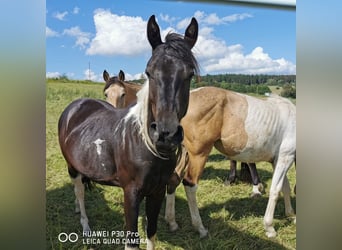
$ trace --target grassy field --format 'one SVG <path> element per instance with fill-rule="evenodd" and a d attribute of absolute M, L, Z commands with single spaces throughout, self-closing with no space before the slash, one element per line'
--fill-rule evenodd
<path fill-rule="evenodd" d="M 267 163 L 258 163 L 257 168 L 266 192 L 262 197 L 250 199 L 251 185 L 242 183 L 231 186 L 224 186 L 223 182 L 228 173 L 230 163 L 223 156 L 213 149 L 207 163 L 198 188 L 197 196 L 200 212 L 204 225 L 209 231 L 208 237 L 199 240 L 199 234 L 193 229 L 183 186 L 179 186 L 176 193 L 176 219 L 180 227 L 177 232 L 170 232 L 163 218 L 164 214 L 163 206 L 159 217 L 157 239 L 157 249 L 289 249 L 296 249 L 296 226 L 290 220 L 285 217 L 283 198 L 279 199 L 276 208 L 274 221 L 278 236 L 274 239 L 268 239 L 265 235 L 262 222 L 267 203 L 272 174 L 272 166 Z M 75 197 L 64 159 L 60 151 L 57 138 L 57 123 L 59 116 L 63 110 L 71 101 L 81 97 L 89 97 L 103 99 L 102 91 L 103 85 L 99 84 L 65 83 L 51 82 L 47 84 L 46 103 L 46 207 L 47 211 L 46 242 L 47 249 L 124 249 L 124 245 L 94 244 L 87 244 L 82 235 L 82 228 L 79 221 L 81 216 L 74 213 L 74 203 Z M 86 192 L 85 199 L 89 223 L 92 230 L 109 231 L 124 231 L 123 193 L 120 188 L 104 186 L 96 184 L 92 190 Z M 73 243 L 68 242 L 62 243 L 58 241 L 58 235 L 63 232 L 68 233 L 76 232 L 79 236 L 78 240 Z M 139 227 L 139 235 L 145 237 L 144 202 L 140 207 Z M 293 166 L 288 174 L 292 190 L 296 179 L 295 169 Z M 295 196 L 291 195 L 292 203 L 295 209 Z M 146 244 L 140 244 L 141 249 L 146 249 Z M 100 238 L 101 242 L 106 238 Z"/>

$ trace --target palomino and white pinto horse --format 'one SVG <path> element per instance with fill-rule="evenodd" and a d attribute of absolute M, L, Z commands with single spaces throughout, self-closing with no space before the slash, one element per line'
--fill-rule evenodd
<path fill-rule="evenodd" d="M 76 207 L 81 213 L 81 223 L 84 231 L 90 231 L 84 203 L 84 184 L 93 181 L 103 184 L 122 187 L 124 194 L 124 206 L 126 230 L 130 232 L 126 242 L 126 249 L 138 249 L 139 245 L 138 226 L 139 204 L 146 197 L 147 237 L 147 249 L 154 249 L 154 242 L 157 229 L 157 220 L 165 193 L 167 183 L 174 171 L 179 157 L 179 150 L 183 136 L 183 130 L 180 121 L 187 111 L 189 98 L 190 81 L 192 77 L 198 70 L 197 62 L 190 50 L 196 42 L 198 34 L 198 23 L 194 17 L 186 30 L 184 38 L 177 34 L 168 33 L 163 44 L 160 35 L 160 30 L 154 15 L 149 18 L 147 26 L 147 37 L 152 49 L 152 55 L 146 66 L 146 72 L 148 79 L 139 93 L 137 103 L 129 108 L 117 109 L 107 102 L 91 99 L 79 99 L 71 103 L 62 113 L 58 123 L 59 141 L 63 155 L 67 163 L 70 177 L 75 186 Z"/>
<path fill-rule="evenodd" d="M 114 107 L 119 108 L 124 108 L 128 106 L 137 100 L 137 96 L 136 95 L 138 91 L 142 88 L 142 85 L 137 85 L 139 84 L 132 83 L 125 81 L 125 76 L 124 72 L 120 69 L 118 76 L 110 77 L 108 72 L 105 69 L 103 73 L 103 78 L 106 83 L 103 91 L 107 102 L 111 103 Z"/>
<path fill-rule="evenodd" d="M 294 211 L 291 205 L 289 182 L 286 175 L 296 158 L 296 107 L 287 99 L 277 96 L 271 96 L 264 100 L 222 89 L 213 87 L 202 87 L 191 92 L 190 96 L 188 112 L 181 122 L 184 130 L 184 144 L 188 152 L 189 164 L 183 180 L 191 214 L 192 224 L 199 232 L 201 237 L 206 236 L 207 232 L 202 223 L 197 204 L 196 197 L 197 186 L 209 154 L 213 146 L 233 160 L 245 162 L 255 162 L 266 161 L 272 164 L 274 171 L 269 195 L 269 199 L 264 218 L 264 227 L 268 237 L 276 237 L 276 232 L 273 226 L 273 219 L 275 207 L 280 191 L 284 192 L 285 212 L 287 216 L 294 216 Z M 167 194 L 166 217 L 172 231 L 179 227 L 175 220 L 175 194 Z"/>

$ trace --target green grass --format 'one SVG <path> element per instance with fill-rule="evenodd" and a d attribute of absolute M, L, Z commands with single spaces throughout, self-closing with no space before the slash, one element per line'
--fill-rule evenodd
<path fill-rule="evenodd" d="M 267 163 L 258 163 L 257 168 L 266 192 L 263 196 L 255 199 L 249 197 L 252 188 L 250 184 L 240 183 L 230 186 L 224 186 L 223 182 L 228 173 L 230 163 L 215 150 L 213 150 L 206 166 L 198 188 L 197 197 L 200 212 L 204 226 L 209 229 L 209 236 L 199 240 L 199 234 L 192 227 L 189 211 L 183 186 L 179 186 L 176 193 L 176 219 L 180 227 L 177 232 L 170 232 L 163 218 L 164 214 L 164 206 L 162 207 L 158 223 L 157 242 L 157 249 L 276 249 L 296 249 L 296 227 L 290 220 L 285 217 L 283 198 L 279 199 L 276 207 L 274 223 L 278 236 L 274 239 L 268 239 L 265 235 L 262 222 L 268 199 L 268 193 L 271 181 L 272 171 L 271 165 Z M 74 213 L 74 192 L 67 171 L 66 165 L 59 148 L 57 137 L 57 122 L 60 114 L 69 103 L 79 97 L 89 97 L 103 99 L 102 90 L 103 84 L 89 84 L 49 82 L 47 86 L 46 113 L 46 197 L 46 241 L 47 249 L 100 249 L 124 249 L 124 245 L 88 245 L 82 243 L 82 228 L 79 221 L 80 215 Z M 104 186 L 96 184 L 92 190 L 86 192 L 85 199 L 91 230 L 120 231 L 124 230 L 123 192 L 121 188 Z M 75 232 L 80 236 L 78 241 L 74 243 L 60 243 L 57 235 L 62 232 L 70 233 Z M 140 207 L 139 232 L 141 236 L 145 237 L 144 202 Z M 292 167 L 288 174 L 292 190 L 295 183 L 296 176 L 294 167 Z M 292 194 L 292 203 L 295 207 L 295 196 Z M 146 249 L 146 244 L 140 244 L 141 249 Z"/>

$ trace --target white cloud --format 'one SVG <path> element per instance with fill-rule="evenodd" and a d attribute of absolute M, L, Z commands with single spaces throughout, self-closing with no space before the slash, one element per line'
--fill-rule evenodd
<path fill-rule="evenodd" d="M 68 13 L 67 11 L 64 12 L 60 13 L 62 12 L 57 12 L 52 16 L 55 18 L 62 21 L 66 19 L 65 18 Z"/>
<path fill-rule="evenodd" d="M 296 65 L 288 61 L 283 58 L 277 59 L 273 59 L 266 53 L 265 53 L 261 47 L 257 47 L 249 54 L 243 55 L 242 46 L 240 45 L 227 46 L 227 52 L 223 54 L 219 57 L 203 60 L 203 65 L 206 72 L 231 73 L 259 74 L 296 74 Z"/>
<path fill-rule="evenodd" d="M 69 29 L 65 29 L 63 32 L 63 35 L 67 35 L 76 38 L 75 46 L 82 48 L 80 49 L 85 49 L 86 45 L 90 43 L 90 41 L 91 33 L 81 31 L 81 29 L 77 26 L 76 26 Z"/>
<path fill-rule="evenodd" d="M 243 51 L 244 48 L 242 44 L 229 44 L 224 40 L 214 35 L 214 26 L 221 24 L 226 24 L 231 23 L 248 18 L 252 18 L 252 15 L 245 13 L 220 17 L 213 13 L 208 14 L 202 11 L 197 11 L 194 15 L 200 24 L 199 36 L 193 51 L 197 59 L 204 74 L 209 73 L 235 73 L 258 74 L 296 74 L 296 65 L 284 58 L 271 58 L 267 52 L 260 46 L 255 48 L 249 53 Z M 92 55 L 110 55 L 133 56 L 145 53 L 150 51 L 150 46 L 147 41 L 146 36 L 146 26 L 147 22 L 140 17 L 121 16 L 114 14 L 107 10 L 99 9 L 94 12 L 94 20 L 96 31 L 96 36 L 92 39 L 88 48 L 85 54 Z M 170 27 L 161 30 L 162 40 L 168 32 L 173 31 L 184 35 L 184 29 L 190 24 L 190 18 L 186 18 L 177 22 L 176 30 Z M 177 19 L 166 15 L 160 15 L 162 20 L 170 23 Z M 128 78 L 136 76 L 128 76 Z"/>
<path fill-rule="evenodd" d="M 252 15 L 247 13 L 244 13 L 240 14 L 235 14 L 228 16 L 222 18 L 222 21 L 225 23 L 232 23 L 234 22 L 243 20 L 248 18 L 252 18 L 254 16 Z"/>
<path fill-rule="evenodd" d="M 201 69 L 205 73 L 234 73 L 257 74 L 296 74 L 296 65 L 289 61 L 283 58 L 272 59 L 260 46 L 253 49 L 253 51 L 248 54 L 244 53 L 242 44 L 235 44 L 229 45 L 223 40 L 215 36 L 213 26 L 215 25 L 233 22 L 247 18 L 251 18 L 252 16 L 248 14 L 236 14 L 220 18 L 215 14 L 207 14 L 201 11 L 197 11 L 194 15 L 200 24 L 199 36 L 196 44 L 193 50 L 197 59 L 198 59 Z M 187 18 L 178 23 L 177 28 L 186 28 L 191 19 Z"/>
<path fill-rule="evenodd" d="M 72 13 L 76 15 L 77 14 L 79 13 L 80 8 L 76 6 L 76 8 L 75 6 Z"/>
<path fill-rule="evenodd" d="M 143 78 L 143 79 L 147 79 L 147 77 L 145 73 L 144 72 L 140 72 L 142 73 L 139 73 L 132 75 L 128 73 L 125 73 L 125 79 L 126 81 L 139 80 Z"/>
<path fill-rule="evenodd" d="M 198 22 L 202 25 L 219 25 L 233 23 L 239 21 L 241 21 L 248 18 L 252 18 L 254 16 L 253 15 L 246 13 L 233 14 L 228 16 L 220 17 L 215 13 L 206 14 L 204 11 L 195 11 L 194 16 Z M 181 29 L 185 29 L 189 23 L 191 19 L 187 18 L 182 20 L 178 23 L 177 28 Z"/>
<path fill-rule="evenodd" d="M 94 20 L 96 31 L 96 36 L 92 40 L 89 47 L 86 52 L 86 54 L 93 55 L 119 55 L 132 56 L 146 52 L 150 50 L 150 46 L 147 41 L 146 36 L 146 28 L 147 22 L 140 17 L 121 16 L 114 14 L 107 10 L 99 9 L 95 11 Z"/>
<path fill-rule="evenodd" d="M 89 69 L 84 70 L 84 80 L 89 80 L 97 82 L 104 82 L 103 78 L 103 74 L 101 73 L 97 74 L 93 71 L 88 68 Z"/>
<path fill-rule="evenodd" d="M 61 73 L 57 72 L 46 72 L 46 78 L 59 78 L 61 75 Z"/>
<path fill-rule="evenodd" d="M 58 32 L 57 32 L 53 30 L 48 27 L 46 27 L 46 37 L 58 37 L 59 36 Z"/>
<path fill-rule="evenodd" d="M 178 30 L 182 30 L 186 29 L 189 24 L 191 20 L 191 18 L 186 18 L 182 20 L 177 23 L 176 27 Z M 196 17 L 197 21 L 200 21 L 197 19 Z"/>
<path fill-rule="evenodd" d="M 160 16 L 161 20 L 170 24 L 171 24 L 175 21 L 176 21 L 177 18 L 175 17 L 171 17 L 167 14 L 160 14 Z"/>

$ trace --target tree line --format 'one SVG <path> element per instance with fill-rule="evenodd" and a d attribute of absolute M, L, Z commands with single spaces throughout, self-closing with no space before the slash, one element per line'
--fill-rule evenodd
<path fill-rule="evenodd" d="M 256 94 L 263 95 L 271 92 L 269 86 L 276 86 L 282 89 L 281 95 L 285 97 L 296 98 L 296 75 L 255 75 L 233 74 L 225 74 L 211 75 L 207 74 L 207 75 L 198 77 L 192 79 L 191 84 L 191 88 L 196 88 L 206 86 L 213 86 L 222 88 L 242 93 L 252 93 Z"/>

